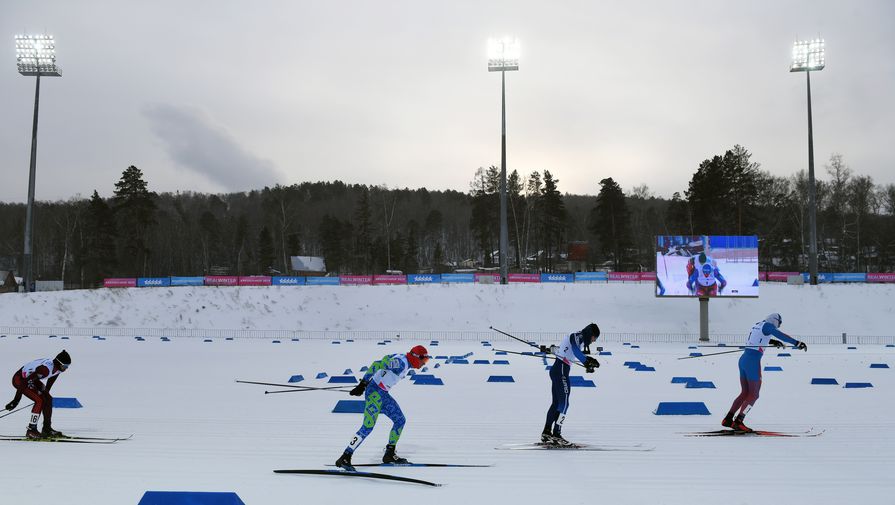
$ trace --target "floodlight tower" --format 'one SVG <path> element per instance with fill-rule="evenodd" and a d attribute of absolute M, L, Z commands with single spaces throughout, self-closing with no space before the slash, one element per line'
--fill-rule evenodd
<path fill-rule="evenodd" d="M 816 226 L 816 197 L 814 165 L 813 133 L 810 78 L 810 72 L 822 70 L 825 66 L 824 54 L 825 46 L 823 38 L 806 41 L 795 41 L 793 48 L 793 57 L 790 72 L 805 72 L 807 87 L 808 132 L 809 220 L 809 273 L 811 285 L 817 285 L 817 249 Z"/>
<path fill-rule="evenodd" d="M 24 76 L 36 76 L 36 82 L 30 162 L 29 182 L 24 239 L 23 276 L 26 292 L 34 290 L 32 251 L 33 225 L 33 207 L 35 188 L 38 118 L 40 83 L 41 76 L 59 77 L 61 75 L 56 64 L 55 51 L 55 42 L 52 35 L 19 35 L 15 37 L 18 72 Z"/>
<path fill-rule="evenodd" d="M 499 192 L 500 204 L 500 217 L 499 256 L 501 284 L 508 284 L 507 252 L 508 248 L 507 208 L 506 144 L 505 95 L 505 71 L 518 71 L 520 50 L 518 39 L 512 37 L 506 37 L 499 39 L 489 39 L 489 47 L 488 72 L 501 71 L 501 171 Z"/>

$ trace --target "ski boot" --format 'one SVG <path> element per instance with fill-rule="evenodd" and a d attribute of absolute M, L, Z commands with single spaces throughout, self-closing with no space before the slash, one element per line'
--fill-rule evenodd
<path fill-rule="evenodd" d="M 543 432 L 540 439 L 542 444 L 549 445 L 556 445 L 556 443 L 553 436 L 550 432 Z"/>
<path fill-rule="evenodd" d="M 388 444 L 386 447 L 385 454 L 383 455 L 382 462 L 388 464 L 400 465 L 404 465 L 409 464 L 408 460 L 399 456 L 395 454 L 395 444 Z"/>
<path fill-rule="evenodd" d="M 346 451 L 335 461 L 335 466 L 340 468 L 344 470 L 354 472 L 356 470 L 351 461 L 352 454 Z"/>
<path fill-rule="evenodd" d="M 63 433 L 58 431 L 54 429 L 48 425 L 44 425 L 40 435 L 44 438 L 67 438 Z"/>
<path fill-rule="evenodd" d="M 731 428 L 733 424 L 733 413 L 728 413 L 721 422 L 722 427 Z"/>
<path fill-rule="evenodd" d="M 744 416 L 739 414 L 733 422 L 731 427 L 736 431 L 740 432 L 749 433 L 755 431 L 744 424 Z"/>
<path fill-rule="evenodd" d="M 26 431 L 25 437 L 29 439 L 41 439 L 41 433 L 37 429 L 36 425 L 32 424 L 29 424 Z"/>
<path fill-rule="evenodd" d="M 574 445 L 573 443 L 565 439 L 561 434 L 561 430 L 559 427 L 555 427 L 552 436 L 553 440 L 553 444 L 562 447 L 569 447 Z"/>

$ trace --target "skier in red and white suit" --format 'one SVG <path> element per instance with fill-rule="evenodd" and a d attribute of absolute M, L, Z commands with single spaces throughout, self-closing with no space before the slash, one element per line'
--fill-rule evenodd
<path fill-rule="evenodd" d="M 16 391 L 14 399 L 6 405 L 6 411 L 15 409 L 23 395 L 34 401 L 29 424 L 26 433 L 26 437 L 34 439 L 44 437 L 60 437 L 65 435 L 51 428 L 52 406 L 52 398 L 50 390 L 61 373 L 67 370 L 71 363 L 71 356 L 64 350 L 54 358 L 45 358 L 34 360 L 22 366 L 12 377 L 12 384 Z M 37 421 L 42 413 L 44 417 L 42 432 L 37 431 Z M 46 385 L 40 381 L 46 378 Z"/>

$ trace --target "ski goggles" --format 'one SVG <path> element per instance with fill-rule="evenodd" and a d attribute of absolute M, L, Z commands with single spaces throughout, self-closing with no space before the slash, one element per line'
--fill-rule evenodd
<path fill-rule="evenodd" d="M 411 352 L 410 354 L 420 360 L 421 363 L 424 364 L 428 362 L 428 360 L 432 358 L 432 356 L 425 354 L 422 355 Z"/>

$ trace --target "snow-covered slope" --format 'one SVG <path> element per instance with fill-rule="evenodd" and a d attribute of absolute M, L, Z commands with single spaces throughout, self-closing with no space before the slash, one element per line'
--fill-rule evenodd
<path fill-rule="evenodd" d="M 91 327 L 316 330 L 487 331 L 489 324 L 512 331 L 567 332 L 595 320 L 605 333 L 634 334 L 659 333 L 699 333 L 698 301 L 694 300 L 654 298 L 652 284 L 599 284 L 433 285 L 403 286 L 203 287 L 107 289 L 0 295 L 0 327 Z M 772 311 L 783 313 L 786 330 L 802 335 L 894 335 L 895 285 L 843 285 L 799 286 L 764 284 L 758 299 L 711 299 L 710 304 L 711 333 L 741 335 L 756 321 Z"/>

